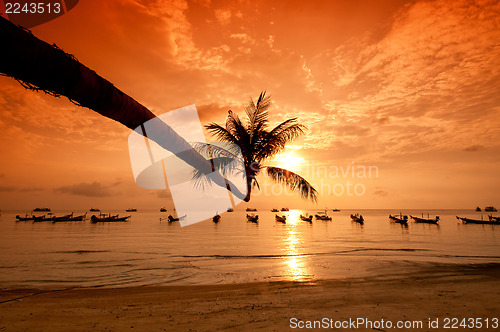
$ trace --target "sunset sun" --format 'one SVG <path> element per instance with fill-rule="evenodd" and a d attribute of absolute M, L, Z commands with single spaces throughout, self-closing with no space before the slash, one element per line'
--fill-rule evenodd
<path fill-rule="evenodd" d="M 292 170 L 296 170 L 301 168 L 304 164 L 305 160 L 301 157 L 294 151 L 288 151 L 276 156 L 275 161 L 278 167 L 285 168 Z"/>

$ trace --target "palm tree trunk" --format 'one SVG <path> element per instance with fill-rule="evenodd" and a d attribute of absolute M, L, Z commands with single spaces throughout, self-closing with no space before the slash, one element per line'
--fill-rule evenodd
<path fill-rule="evenodd" d="M 82 64 L 70 54 L 33 36 L 31 32 L 10 22 L 6 18 L 0 17 L 0 44 L 2 48 L 0 55 L 0 72 L 17 80 L 26 87 L 37 91 L 41 90 L 56 96 L 62 95 L 79 105 L 91 109 L 132 129 L 136 128 L 156 117 L 151 111 L 118 89 L 111 83 L 92 70 Z M 158 144 L 169 151 L 185 151 L 177 156 L 187 163 L 206 174 L 212 172 L 211 163 L 198 153 L 179 135 L 169 126 L 163 122 L 159 123 L 160 128 L 155 128 L 155 133 L 162 133 L 153 138 Z M 221 177 L 215 181 L 218 185 L 226 187 L 226 181 Z M 242 198 L 246 196 L 242 193 L 232 191 L 235 195 Z"/>

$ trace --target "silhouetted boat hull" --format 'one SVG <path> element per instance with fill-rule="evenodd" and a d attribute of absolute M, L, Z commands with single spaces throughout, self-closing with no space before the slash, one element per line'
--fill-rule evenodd
<path fill-rule="evenodd" d="M 91 220 L 92 223 L 105 222 L 126 222 L 132 216 L 119 217 L 118 215 L 106 217 L 98 217 L 94 215 L 92 215 Z"/>
<path fill-rule="evenodd" d="M 399 218 L 395 216 L 389 215 L 389 219 L 394 222 L 397 223 L 403 224 L 407 224 L 408 220 L 407 215 L 403 216 L 403 218 Z"/>
<path fill-rule="evenodd" d="M 58 222 L 64 222 L 81 221 L 85 221 L 87 213 L 86 213 L 82 215 L 73 217 L 73 213 L 71 214 L 66 216 L 60 217 L 56 217 L 52 219 L 52 221 L 53 223 Z"/>
<path fill-rule="evenodd" d="M 357 215 L 357 214 L 355 215 L 351 214 L 350 216 L 352 221 L 355 222 L 359 223 L 360 224 L 364 224 L 364 219 L 362 215 Z"/>
<path fill-rule="evenodd" d="M 256 223 L 258 222 L 259 216 L 257 215 L 250 215 L 248 214 L 246 215 L 247 221 L 251 222 Z"/>
<path fill-rule="evenodd" d="M 460 217 L 456 216 L 456 218 L 460 220 L 465 224 L 483 224 L 496 225 L 500 225 L 500 221 L 481 220 L 473 219 L 462 217 Z"/>
<path fill-rule="evenodd" d="M 420 223 L 437 224 L 439 221 L 439 215 L 438 217 L 437 215 L 435 219 L 431 219 L 421 218 L 409 215 L 416 223 Z"/>
<path fill-rule="evenodd" d="M 300 219 L 303 221 L 310 222 L 312 222 L 313 216 L 311 215 L 307 217 L 306 216 L 300 215 Z"/>
<path fill-rule="evenodd" d="M 283 216 L 275 215 L 275 219 L 277 222 L 286 223 L 286 216 Z"/>

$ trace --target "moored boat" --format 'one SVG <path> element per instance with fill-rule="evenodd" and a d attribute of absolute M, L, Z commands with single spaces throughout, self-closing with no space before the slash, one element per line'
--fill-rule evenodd
<path fill-rule="evenodd" d="M 475 219 L 471 219 L 469 218 L 456 216 L 456 218 L 460 220 L 465 224 L 479 224 L 496 225 L 500 225 L 500 221 L 495 220 L 493 221 L 489 220 L 491 219 L 486 220 L 480 219 L 482 220 Z"/>
<path fill-rule="evenodd" d="M 27 213 L 25 216 L 26 217 L 22 217 L 18 215 L 16 215 L 16 221 L 33 221 L 34 218 L 33 215 L 30 215 L 30 217 Z"/>
<path fill-rule="evenodd" d="M 253 208 L 246 208 L 246 211 L 249 212 L 254 212 L 258 210 L 254 208 Z"/>
<path fill-rule="evenodd" d="M 284 216 L 275 215 L 275 219 L 277 222 L 286 223 L 286 216 L 282 215 Z"/>
<path fill-rule="evenodd" d="M 332 219 L 333 218 L 327 215 L 327 210 L 326 208 L 324 212 L 318 212 L 315 214 L 315 218 L 318 220 L 331 221 Z"/>
<path fill-rule="evenodd" d="M 491 206 L 488 206 L 484 208 L 484 211 L 487 212 L 497 212 L 497 209 L 495 207 Z"/>
<path fill-rule="evenodd" d="M 126 212 L 137 212 L 137 209 L 133 208 L 128 208 L 130 209 L 126 209 Z"/>
<path fill-rule="evenodd" d="M 52 210 L 49 208 L 45 208 L 47 207 L 42 208 L 38 208 L 38 207 L 36 208 L 32 211 L 39 212 L 49 212 Z"/>
<path fill-rule="evenodd" d="M 421 223 L 436 224 L 438 223 L 440 219 L 437 215 L 435 219 L 423 218 L 421 218 L 410 215 L 410 219 L 411 218 L 417 223 Z"/>
<path fill-rule="evenodd" d="M 285 207 L 280 209 L 282 210 L 280 211 L 284 212 L 288 212 L 289 210 L 289 208 Z"/>
<path fill-rule="evenodd" d="M 273 212 L 279 212 L 279 210 L 275 208 L 274 208 L 270 211 Z"/>
<path fill-rule="evenodd" d="M 72 214 L 66 216 L 58 217 L 54 217 L 52 220 L 53 223 L 58 222 L 62 222 L 81 221 L 85 221 L 87 213 L 77 216 L 73 216 L 73 212 Z"/>
<path fill-rule="evenodd" d="M 167 212 L 167 209 L 165 207 L 161 207 L 163 208 L 160 208 L 160 212 Z"/>
<path fill-rule="evenodd" d="M 362 224 L 364 224 L 364 220 L 363 216 L 358 214 L 358 213 L 354 214 L 355 215 L 351 214 L 350 216 L 352 221 L 355 222 Z"/>
<path fill-rule="evenodd" d="M 254 214 L 248 214 L 246 215 L 247 221 L 255 223 L 258 223 L 259 216 Z"/>
<path fill-rule="evenodd" d="M 389 215 L 389 219 L 394 222 L 397 223 L 403 224 L 407 224 L 408 220 L 408 216 L 404 215 L 404 216 L 399 215 L 401 216 L 399 218 L 395 216 Z"/>
<path fill-rule="evenodd" d="M 212 220 L 214 223 L 218 223 L 220 221 L 221 217 L 219 214 L 216 214 L 212 219 Z"/>
<path fill-rule="evenodd" d="M 96 208 L 92 208 L 91 207 L 90 212 L 100 212 L 100 209 Z"/>
<path fill-rule="evenodd" d="M 234 212 L 234 209 L 230 207 L 230 208 L 227 209 L 227 212 Z"/>
<path fill-rule="evenodd" d="M 477 212 L 481 212 L 481 208 L 480 207 L 476 207 L 475 211 Z"/>
<path fill-rule="evenodd" d="M 91 217 L 91 221 L 92 223 L 105 222 L 126 222 L 132 216 L 119 217 L 119 214 L 110 216 L 106 214 L 101 214 L 98 218 L 96 215 L 92 215 Z"/>
<path fill-rule="evenodd" d="M 51 220 L 48 218 L 46 219 L 45 215 L 41 215 L 43 216 L 33 216 L 33 222 L 39 222 Z"/>
<path fill-rule="evenodd" d="M 495 221 L 500 222 L 500 217 L 496 217 L 491 215 L 488 215 L 490 221 Z"/>
<path fill-rule="evenodd" d="M 306 216 L 300 215 L 300 219 L 303 221 L 310 222 L 312 222 L 313 217 L 312 215 Z"/>

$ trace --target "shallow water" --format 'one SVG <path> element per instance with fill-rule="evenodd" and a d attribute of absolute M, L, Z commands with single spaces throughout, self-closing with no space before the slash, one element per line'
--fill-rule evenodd
<path fill-rule="evenodd" d="M 399 214 L 400 210 L 371 210 L 328 212 L 334 221 L 315 221 L 311 224 L 299 220 L 299 215 L 316 211 L 293 210 L 283 213 L 288 216 L 286 224 L 277 223 L 271 211 L 259 211 L 260 223 L 247 223 L 244 210 L 223 214 L 218 224 L 208 221 L 181 228 L 177 222 L 170 224 L 159 219 L 169 214 L 156 211 L 140 211 L 132 214 L 131 222 L 92 224 L 88 222 L 49 223 L 16 222 L 14 215 L 25 213 L 21 211 L 3 211 L 0 220 L 0 288 L 52 288 L 98 286 L 103 287 L 179 284 L 207 284 L 253 282 L 257 281 L 337 279 L 392 276 L 434 264 L 477 264 L 499 262 L 500 226 L 484 225 L 464 225 L 456 219 L 455 215 L 480 218 L 480 214 L 467 210 L 402 210 L 404 214 L 420 216 L 423 211 L 432 217 L 439 215 L 441 219 L 439 226 L 409 222 L 408 228 L 388 221 L 388 213 Z M 351 221 L 349 215 L 359 211 L 365 218 L 364 227 Z M 56 216 L 68 211 L 55 211 Z M 115 211 L 123 215 L 125 211 Z"/>

